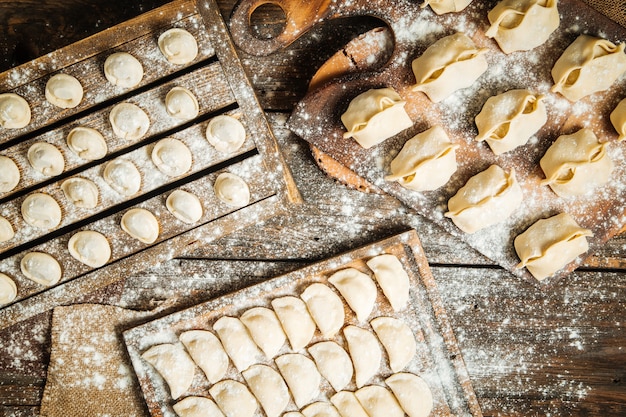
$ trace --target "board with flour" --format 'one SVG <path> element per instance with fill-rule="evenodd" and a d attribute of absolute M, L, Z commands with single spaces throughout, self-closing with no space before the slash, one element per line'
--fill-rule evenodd
<path fill-rule="evenodd" d="M 18 294 L 14 300 L 0 307 L 0 326 L 6 327 L 59 305 L 71 302 L 130 274 L 168 260 L 187 249 L 282 212 L 289 206 L 300 202 L 300 197 L 260 106 L 238 58 L 217 5 L 212 1 L 179 0 L 161 7 L 30 62 L 0 74 L 0 92 L 18 94 L 28 102 L 32 116 L 29 125 L 18 129 L 0 128 L 0 153 L 14 161 L 20 172 L 20 181 L 13 189 L 0 195 L 0 213 L 13 227 L 15 236 L 0 244 L 0 270 L 15 282 Z M 67 244 L 72 236 L 83 230 L 96 231 L 105 236 L 111 248 L 111 256 L 103 266 L 87 266 L 70 255 Z M 128 52 L 141 62 L 145 73 L 139 84 L 130 88 L 115 86 L 105 78 L 103 67 L 106 58 L 115 52 Z M 134 104 L 146 113 L 150 122 L 148 130 L 138 139 L 125 140 L 115 136 L 109 114 L 120 103 Z M 21 210 L 23 200 L 35 193 L 47 194 L 57 201 L 62 215 L 58 225 L 50 229 L 33 227 L 24 220 Z M 44 96 L 46 81 L 59 72 L 77 78 L 85 91 L 82 101 L 74 108 L 62 109 L 49 103 Z M 199 45 L 196 57 L 186 64 L 173 64 L 167 60 L 158 45 L 159 35 L 172 28 L 185 29 Z M 228 115 L 240 121 L 245 131 L 244 143 L 236 150 L 218 150 L 207 139 L 205 133 L 209 122 L 222 115 Z M 42 252 L 52 255 L 60 263 L 62 275 L 58 283 L 46 286 L 30 280 L 22 273 L 20 262 L 28 252 Z M 169 175 L 158 169 L 152 157 L 153 149 L 164 139 L 175 139 L 185 144 L 191 154 L 191 166 L 187 170 Z M 82 159 L 70 149 L 66 141 L 69 131 L 78 126 L 94 128 L 101 133 L 107 146 L 107 154 L 96 160 Z M 153 243 L 143 243 L 121 229 L 123 214 L 134 208 L 143 208 L 154 214 L 159 225 L 158 237 Z M 108 162 L 119 159 L 131 161 L 140 173 L 141 183 L 138 191 L 129 195 L 116 192 L 103 177 Z M 60 151 L 65 163 L 62 173 L 48 178 L 31 167 L 27 155 L 30 146 L 40 142 L 50 144 Z M 65 196 L 61 186 L 66 179 L 77 177 L 91 180 L 98 190 L 98 202 L 94 208 L 75 207 Z M 212 187 L 221 173 L 231 173 L 243 179 L 250 191 L 249 201 L 233 205 L 219 199 Z M 202 207 L 202 217 L 190 222 L 180 221 L 166 206 L 166 199 L 176 189 L 196 194 Z M 175 87 L 185 87 L 197 98 L 199 113 L 184 121 L 167 113 L 164 97 Z"/>

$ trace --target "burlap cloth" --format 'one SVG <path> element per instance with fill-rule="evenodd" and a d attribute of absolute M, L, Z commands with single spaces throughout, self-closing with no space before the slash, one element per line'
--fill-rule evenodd
<path fill-rule="evenodd" d="M 583 1 L 613 20 L 626 28 L 626 0 L 583 0 Z"/>

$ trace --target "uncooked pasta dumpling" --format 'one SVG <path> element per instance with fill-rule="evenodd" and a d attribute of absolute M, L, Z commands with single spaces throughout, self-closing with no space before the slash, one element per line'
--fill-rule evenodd
<path fill-rule="evenodd" d="M 0 126 L 9 129 L 17 129 L 25 127 L 30 123 L 31 117 L 31 111 L 28 102 L 22 97 L 14 93 L 4 93 L 0 95 Z"/>
<path fill-rule="evenodd" d="M 186 223 L 191 224 L 198 222 L 201 218 L 203 214 L 203 208 L 199 198 L 195 195 L 186 191 L 178 189 L 180 190 L 175 190 L 166 198 L 166 206 L 169 212 L 173 214 L 178 219 Z"/>
<path fill-rule="evenodd" d="M 535 134 L 547 121 L 547 111 L 543 102 L 544 96 L 534 94 L 527 90 L 516 89 L 489 98 L 475 119 L 478 130 L 476 141 L 486 141 L 495 155 L 499 155 L 527 143 L 531 136 Z"/>
<path fill-rule="evenodd" d="M 514 245 L 518 256 L 521 260 L 519 268 L 526 267 L 531 274 L 540 281 L 552 275 L 579 256 L 588 250 L 587 237 L 594 235 L 591 231 L 580 227 L 572 217 L 565 212 L 549 218 L 538 220 L 524 232 L 515 238 Z"/>
<path fill-rule="evenodd" d="M 103 173 L 103 177 L 109 186 L 123 196 L 130 196 L 135 194 L 141 189 L 141 174 L 133 163 L 126 159 L 120 158 L 116 158 L 105 165 Z"/>
<path fill-rule="evenodd" d="M 298 351 L 306 346 L 311 340 L 315 332 L 316 326 L 304 302 L 299 298 L 292 296 L 283 296 L 272 300 L 271 304 L 276 314 L 289 341 L 293 351 Z"/>
<path fill-rule="evenodd" d="M 370 417 L 363 408 L 359 401 L 354 392 L 348 391 L 339 391 L 330 398 L 331 403 L 336 407 L 342 417 Z"/>
<path fill-rule="evenodd" d="M 68 147 L 78 156 L 83 159 L 90 160 L 95 160 L 103 158 L 108 153 L 108 148 L 105 140 L 101 133 L 92 128 L 81 126 L 79 126 L 72 129 L 69 133 L 66 140 Z"/>
<path fill-rule="evenodd" d="M 377 374 L 380 368 L 382 357 L 382 352 L 379 344 L 375 336 L 369 331 L 353 325 L 349 325 L 342 330 L 347 343 L 349 353 L 353 363 L 357 389 L 363 386 L 376 374 Z"/>
<path fill-rule="evenodd" d="M 175 344 L 160 344 L 152 347 L 142 354 L 142 358 L 152 365 L 163 378 L 169 387 L 172 398 L 176 399 L 183 395 L 190 387 L 193 381 L 195 371 L 195 367 L 194 363 L 182 346 Z"/>
<path fill-rule="evenodd" d="M 46 176 L 57 176 L 63 172 L 65 165 L 65 161 L 63 155 L 58 148 L 51 144 L 46 142 L 37 142 L 30 146 L 27 152 L 27 158 L 31 166 L 36 170 Z"/>
<path fill-rule="evenodd" d="M 316 402 L 309 405 L 302 410 L 302 414 L 306 417 L 341 417 L 336 408 L 332 404 L 325 402 Z"/>
<path fill-rule="evenodd" d="M 25 222 L 31 226 L 43 229 L 50 229 L 54 228 L 60 224 L 62 216 L 61 208 L 55 199 L 49 195 L 44 193 L 32 193 L 25 198 L 21 206 L 21 213 Z"/>
<path fill-rule="evenodd" d="M 243 383 L 233 380 L 224 380 L 213 385 L 208 391 L 226 417 L 250 417 L 254 416 L 258 408 L 258 403 L 253 395 Z"/>
<path fill-rule="evenodd" d="M 223 316 L 214 323 L 213 328 L 216 331 L 224 349 L 231 360 L 239 372 L 246 370 L 251 365 L 258 362 L 262 354 L 257 347 L 243 323 L 238 318 L 226 316 Z"/>
<path fill-rule="evenodd" d="M 297 353 L 291 353 L 282 355 L 276 358 L 275 362 L 288 387 L 291 394 L 298 408 L 302 408 L 318 396 L 320 389 L 321 376 L 312 360 L 305 356 Z"/>
<path fill-rule="evenodd" d="M 336 272 L 327 280 L 337 288 L 350 307 L 355 313 L 359 321 L 363 322 L 368 318 L 373 308 L 376 301 L 377 291 L 375 283 L 370 276 L 354 268 L 347 268 Z"/>
<path fill-rule="evenodd" d="M 214 191 L 219 200 L 232 207 L 237 207 L 235 208 L 246 206 L 250 201 L 250 191 L 247 183 L 240 177 L 231 173 L 226 172 L 219 174 L 214 183 Z"/>
<path fill-rule="evenodd" d="M 79 105 L 83 97 L 83 89 L 81 84 L 75 77 L 65 74 L 56 74 L 49 79 L 45 88 L 45 96 L 48 102 L 63 109 L 73 108 Z"/>
<path fill-rule="evenodd" d="M 29 252 L 20 260 L 20 269 L 27 278 L 42 285 L 49 286 L 58 283 L 62 275 L 62 270 L 58 261 L 49 254 L 41 252 Z"/>
<path fill-rule="evenodd" d="M 150 120 L 147 114 L 137 105 L 130 103 L 119 103 L 111 111 L 109 115 L 109 120 L 114 134 L 119 138 L 130 141 L 139 139 L 146 134 L 150 126 Z"/>
<path fill-rule="evenodd" d="M 165 103 L 167 113 L 176 118 L 183 120 L 189 120 L 195 118 L 199 112 L 199 104 L 194 94 L 189 90 L 183 87 L 175 86 L 166 94 Z"/>
<path fill-rule="evenodd" d="M 185 174 L 191 169 L 192 163 L 192 155 L 190 150 L 182 141 L 171 138 L 164 138 L 155 144 L 151 154 L 152 161 L 160 171 L 169 176 L 176 177 Z"/>
<path fill-rule="evenodd" d="M 406 367 L 416 354 L 417 346 L 413 333 L 406 323 L 401 320 L 391 317 L 377 317 L 370 322 L 371 325 L 384 348 L 389 359 L 390 367 L 393 372 L 398 372 Z"/>
<path fill-rule="evenodd" d="M 364 148 L 368 149 L 412 126 L 413 122 L 404 109 L 405 102 L 393 88 L 382 88 L 380 89 L 371 89 L 355 97 L 350 103 L 346 112 L 341 115 L 341 120 L 347 130 L 343 138 L 353 138 Z"/>
<path fill-rule="evenodd" d="M 0 273 L 0 304 L 5 304 L 9 303 L 14 300 L 17 296 L 17 287 L 14 281 L 10 277 L 3 273 Z"/>
<path fill-rule="evenodd" d="M 600 143 L 597 137 L 592 130 L 585 128 L 571 135 L 562 135 L 553 143 L 540 160 L 540 165 L 547 178 L 541 184 L 548 184 L 557 195 L 564 197 L 583 195 L 608 182 L 613 168 L 613 163 L 607 151 L 609 142 Z"/>
<path fill-rule="evenodd" d="M 383 293 L 390 303 L 394 311 L 401 311 L 407 306 L 409 297 L 409 290 L 410 284 L 408 275 L 399 259 L 395 255 L 389 254 L 384 254 L 373 257 L 365 263 L 374 273 L 375 278 L 381 288 Z"/>
<path fill-rule="evenodd" d="M 132 237 L 144 243 L 149 244 L 154 243 L 157 239 L 159 235 L 159 223 L 155 216 L 148 210 L 141 208 L 133 208 L 124 213 L 121 219 L 120 224 L 121 228 Z"/>
<path fill-rule="evenodd" d="M 66 180 L 60 185 L 67 199 L 74 205 L 81 208 L 92 209 L 97 206 L 99 195 L 99 190 L 93 181 L 84 178 L 74 177 Z"/>
<path fill-rule="evenodd" d="M 626 140 L 626 99 L 623 99 L 616 107 L 612 112 L 610 116 L 610 119 L 612 123 L 619 135 L 618 141 Z"/>
<path fill-rule="evenodd" d="M 573 43 L 569 45 L 554 65 L 551 72 L 555 84 L 551 91 L 560 93 L 570 101 L 575 102 L 588 95 L 601 91 L 607 90 L 626 70 L 626 56 L 624 52 L 626 44 L 622 43 L 617 46 L 608 40 L 587 35 L 580 35 Z"/>
<path fill-rule="evenodd" d="M 350 357 L 345 350 L 334 341 L 325 341 L 314 344 L 307 349 L 313 358 L 320 373 L 331 385 L 335 391 L 340 391 L 346 387 L 350 382 L 354 373 L 353 366 Z"/>
<path fill-rule="evenodd" d="M 172 28 L 161 34 L 158 39 L 158 45 L 162 53 L 169 62 L 173 64 L 180 65 L 188 64 L 194 60 L 198 53 L 198 46 L 195 37 L 190 33 L 184 29 L 180 28 Z"/>
<path fill-rule="evenodd" d="M 295 411 L 291 411 L 293 412 L 288 412 L 284 414 L 283 413 L 283 417 L 305 417 L 302 413 Z"/>
<path fill-rule="evenodd" d="M 355 394 L 359 401 L 370 417 L 404 417 L 404 411 L 400 406 L 394 395 L 387 388 L 376 385 L 370 385 L 359 389 L 355 393 Z"/>
<path fill-rule="evenodd" d="M 109 82 L 114 85 L 126 88 L 130 88 L 136 86 L 141 82 L 144 73 L 142 64 L 132 55 L 126 52 L 117 52 L 108 56 L 104 64 L 104 75 Z"/>
<path fill-rule="evenodd" d="M 70 239 L 68 243 L 68 250 L 71 256 L 80 262 L 91 267 L 96 268 L 103 266 L 108 262 L 111 256 L 111 248 L 106 237 L 99 232 L 86 230 L 75 233 Z"/>
<path fill-rule="evenodd" d="M 20 180 L 21 176 L 20 171 L 18 167 L 14 161 L 10 158 L 2 155 L 0 155 L 0 192 L 8 192 L 13 190 L 18 184 Z"/>
<path fill-rule="evenodd" d="M 425 381 L 420 377 L 416 375 L 408 373 L 396 373 L 385 380 L 385 382 L 392 392 L 406 414 L 410 417 L 428 417 L 432 411 L 433 405 L 433 397 L 431 389 Z"/>
<path fill-rule="evenodd" d="M 196 364 L 204 373 L 210 383 L 214 384 L 223 378 L 227 371 L 229 363 L 229 359 L 219 339 L 211 332 L 207 330 L 191 330 L 183 332 L 179 335 L 179 339 L 183 344 L 191 357 Z"/>
<path fill-rule="evenodd" d="M 206 137 L 210 144 L 216 149 L 221 152 L 228 153 L 238 150 L 244 144 L 246 137 L 246 131 L 243 125 L 239 120 L 232 116 L 226 115 L 218 115 L 210 120 L 207 126 L 206 133 Z"/>
<path fill-rule="evenodd" d="M 502 0 L 488 14 L 488 18 L 491 25 L 487 31 L 486 36 L 494 38 L 502 50 L 507 54 L 517 51 L 526 51 L 539 46 L 546 42 L 551 34 L 557 29 L 560 23 L 560 18 L 557 6 L 557 0 Z"/>
<path fill-rule="evenodd" d="M 210 398 L 195 396 L 189 396 L 173 405 L 173 409 L 179 417 L 224 417 L 224 415 L 216 404 Z"/>
<path fill-rule="evenodd" d="M 516 178 L 514 168 L 508 173 L 498 166 L 494 164 L 487 169 L 471 177 L 467 182 L 448 202 L 448 210 L 444 215 L 453 221 L 456 226 L 466 233 L 473 233 L 505 220 L 521 205 L 523 198 L 522 190 Z"/>
<path fill-rule="evenodd" d="M 464 9 L 470 4 L 472 0 L 427 0 L 420 6 L 423 8 L 430 6 L 435 13 L 439 15 L 447 13 L 456 12 L 462 11 Z"/>
<path fill-rule="evenodd" d="M 340 330 L 344 323 L 345 316 L 343 303 L 340 297 L 332 290 L 327 286 L 321 283 L 313 283 L 307 287 L 300 297 L 305 301 L 309 312 L 320 330 L 324 338 L 332 338 Z"/>
<path fill-rule="evenodd" d="M 455 149 L 459 146 L 452 143 L 443 128 L 438 125 L 416 135 L 405 143 L 402 149 L 392 161 L 390 167 L 390 174 L 384 178 L 388 181 L 397 181 L 401 186 L 414 191 L 428 191 L 437 189 L 447 183 L 457 169 L 456 154 Z"/>
<path fill-rule="evenodd" d="M 412 69 L 417 81 L 412 91 L 422 91 L 434 102 L 440 102 L 458 90 L 471 86 L 487 69 L 488 65 L 485 55 L 487 49 L 483 48 L 479 49 L 467 35 L 460 32 L 440 39 L 426 49 L 423 54 L 412 62 Z"/>
<path fill-rule="evenodd" d="M 261 406 L 267 417 L 279 417 L 286 408 L 290 399 L 289 392 L 286 383 L 278 372 L 267 365 L 257 364 L 242 372 L 242 374 L 247 384 Z"/>
<path fill-rule="evenodd" d="M 275 312 L 269 308 L 263 307 L 254 307 L 247 310 L 241 315 L 240 319 L 248 330 L 252 338 L 257 345 L 263 352 L 267 358 L 273 358 L 283 346 L 286 341 L 286 336 Z"/>
<path fill-rule="evenodd" d="M 0 242 L 5 242 L 13 238 L 15 234 L 15 232 L 11 223 L 9 220 L 2 216 L 0 216 Z"/>

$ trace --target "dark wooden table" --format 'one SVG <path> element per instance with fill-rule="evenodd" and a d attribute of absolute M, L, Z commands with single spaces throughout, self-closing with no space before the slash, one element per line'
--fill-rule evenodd
<path fill-rule="evenodd" d="M 241 56 L 302 194 L 305 203 L 288 214 L 238 232 L 152 270 L 136 274 L 82 300 L 147 310 L 166 302 L 173 310 L 232 291 L 404 230 L 411 227 L 419 233 L 484 414 L 506 416 L 553 415 L 626 416 L 626 236 L 618 236 L 594 254 L 575 273 L 545 291 L 509 274 L 426 220 L 401 205 L 394 198 L 351 190 L 325 176 L 314 163 L 308 146 L 285 127 L 285 121 L 296 102 L 305 94 L 308 82 L 318 67 L 348 41 L 380 23 L 365 17 L 332 22 L 305 35 L 286 50 L 267 57 Z M 116 1 L 76 0 L 0 1 L 0 72 L 40 56 L 166 3 L 162 0 Z M 50 314 L 44 314 L 0 332 L 0 413 L 9 416 L 36 416 L 45 382 L 50 345 L 49 338 Z M 233 8 L 233 0 L 219 0 L 224 15 Z M 223 274 L 233 277 L 229 286 L 216 285 Z"/>

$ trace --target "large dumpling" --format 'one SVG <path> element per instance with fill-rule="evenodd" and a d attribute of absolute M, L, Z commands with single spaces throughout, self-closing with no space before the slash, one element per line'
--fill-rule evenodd
<path fill-rule="evenodd" d="M 309 312 L 325 338 L 332 338 L 342 328 L 345 318 L 344 306 L 340 297 L 332 290 L 327 286 L 321 283 L 313 283 L 307 287 L 300 297 L 305 301 Z"/>
<path fill-rule="evenodd" d="M 179 417 L 224 417 L 224 415 L 216 404 L 210 398 L 195 396 L 186 397 L 186 398 L 173 405 L 173 409 Z"/>
<path fill-rule="evenodd" d="M 430 6 L 435 13 L 439 15 L 447 13 L 456 12 L 462 11 L 464 9 L 470 4 L 472 0 L 427 0 L 420 6 L 423 8 Z"/>
<path fill-rule="evenodd" d="M 189 353 L 193 360 L 205 374 L 210 383 L 214 383 L 222 379 L 226 373 L 229 363 L 229 359 L 218 338 L 212 332 L 205 330 L 192 330 L 181 333 L 179 338 Z"/>
<path fill-rule="evenodd" d="M 223 380 L 213 385 L 209 390 L 209 392 L 219 407 L 226 417 L 250 417 L 254 416 L 258 408 L 257 402 L 255 398 L 243 383 L 233 380 Z"/>
<path fill-rule="evenodd" d="M 296 353 L 282 355 L 276 358 L 275 362 L 289 389 L 296 405 L 301 409 L 319 395 L 320 389 L 321 376 L 314 362 L 306 356 Z"/>
<path fill-rule="evenodd" d="M 284 344 L 286 340 L 286 336 L 278 319 L 275 312 L 268 308 L 262 307 L 255 307 L 246 311 L 241 315 L 240 319 L 246 327 L 254 341 L 268 358 L 273 358 Z"/>
<path fill-rule="evenodd" d="M 406 367 L 416 354 L 417 346 L 413 333 L 409 327 L 401 320 L 390 317 L 378 317 L 370 322 L 370 323 L 386 352 L 389 359 L 390 367 L 393 372 L 398 372 Z"/>
<path fill-rule="evenodd" d="M 610 120 L 618 133 L 619 136 L 618 140 L 621 141 L 626 139 L 626 99 L 620 100 L 620 102 L 612 112 L 610 116 Z"/>
<path fill-rule="evenodd" d="M 293 351 L 298 351 L 305 347 L 310 342 L 314 335 L 316 326 L 307 309 L 306 305 L 301 299 L 291 296 L 283 296 L 285 297 L 276 298 L 272 300 L 271 304 L 278 318 L 289 341 Z"/>
<path fill-rule="evenodd" d="M 143 358 L 154 367 L 163 378 L 169 387 L 172 398 L 177 399 L 187 391 L 193 382 L 195 371 L 195 366 L 193 361 L 179 344 L 160 344 L 150 348 L 142 354 Z"/>
<path fill-rule="evenodd" d="M 340 391 L 346 387 L 350 382 L 354 373 L 352 362 L 346 351 L 334 341 L 324 341 L 313 345 L 308 348 L 309 353 L 313 358 L 319 371 L 323 377 L 327 379 L 335 391 Z"/>
<path fill-rule="evenodd" d="M 262 354 L 257 347 L 244 325 L 238 318 L 225 316 L 219 319 L 214 323 L 213 327 L 217 334 L 226 352 L 239 372 L 246 370 L 251 365 L 258 362 Z"/>
<path fill-rule="evenodd" d="M 348 391 L 340 391 L 333 395 L 330 399 L 331 403 L 335 406 L 339 413 L 342 417 L 369 417 L 363 407 L 358 400 L 354 392 Z"/>
<path fill-rule="evenodd" d="M 408 373 L 397 373 L 386 379 L 385 382 L 389 387 L 405 413 L 410 417 L 428 417 L 432 411 L 433 405 L 433 397 L 431 389 L 423 379 L 416 375 Z"/>
<path fill-rule="evenodd" d="M 290 400 L 288 388 L 280 374 L 276 370 L 266 365 L 258 364 L 250 367 L 242 373 L 243 377 L 263 409 L 267 417 L 279 417 L 286 408 Z"/>
<path fill-rule="evenodd" d="M 395 256 L 390 254 L 383 254 L 372 258 L 366 262 L 368 266 L 374 273 L 375 278 L 381 288 L 383 293 L 390 303 L 394 311 L 401 311 L 407 306 L 409 297 L 409 290 L 410 284 L 408 275 L 399 259 Z"/>
<path fill-rule="evenodd" d="M 370 276 L 354 268 L 347 268 L 336 272 L 327 280 L 337 288 L 350 307 L 356 313 L 358 321 L 366 321 L 375 304 L 377 293 L 376 285 Z"/>
<path fill-rule="evenodd" d="M 404 412 L 391 392 L 383 386 L 371 385 L 359 389 L 355 393 L 357 398 L 370 417 L 404 417 Z"/>
<path fill-rule="evenodd" d="M 351 325 L 342 330 L 348 346 L 348 350 L 354 366 L 356 383 L 357 388 L 364 386 L 373 376 L 377 374 L 380 368 L 382 357 L 382 353 L 376 337 L 369 331 L 359 327 Z"/>

